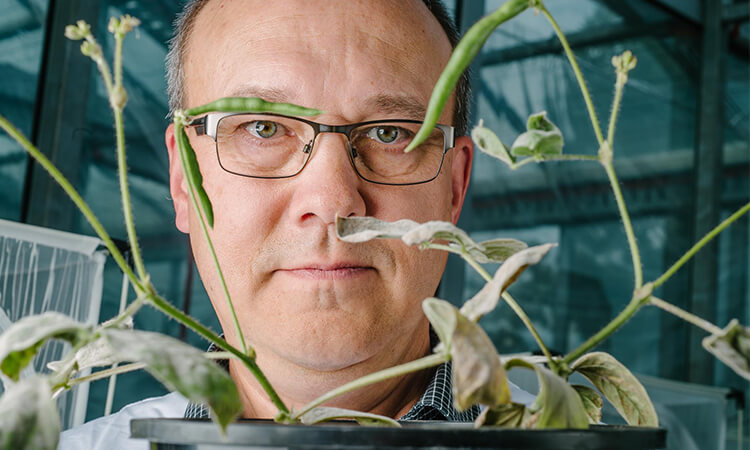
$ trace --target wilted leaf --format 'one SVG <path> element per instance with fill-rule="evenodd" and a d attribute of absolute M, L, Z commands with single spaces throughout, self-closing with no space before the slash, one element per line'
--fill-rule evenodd
<path fill-rule="evenodd" d="M 507 165 L 512 167 L 515 161 L 513 157 L 509 152 L 507 148 L 493 131 L 485 127 L 484 127 L 482 119 L 476 127 L 474 127 L 471 133 L 472 140 L 476 143 L 480 150 L 506 163 Z"/>
<path fill-rule="evenodd" d="M 587 386 L 579 385 L 572 385 L 579 395 L 589 418 L 589 424 L 597 424 L 601 422 L 603 401 L 597 392 Z"/>
<path fill-rule="evenodd" d="M 467 233 L 449 222 L 439 221 L 432 221 L 421 224 L 410 220 L 405 219 L 393 222 L 387 222 L 371 217 L 352 217 L 348 218 L 336 217 L 337 237 L 346 242 L 357 243 L 379 238 L 400 238 L 406 245 L 418 245 L 424 249 L 431 248 L 432 244 L 448 245 L 450 251 L 460 254 L 465 251 L 479 263 L 502 262 L 510 255 L 527 246 L 523 242 L 512 239 L 498 239 L 477 243 L 469 237 Z"/>
<path fill-rule="evenodd" d="M 527 122 L 527 131 L 520 135 L 513 144 L 511 150 L 512 155 L 517 156 L 532 156 L 542 160 L 545 156 L 554 155 L 558 155 L 562 153 L 563 143 L 563 138 L 559 129 L 550 121 L 546 118 L 546 110 L 539 113 L 531 115 Z"/>
<path fill-rule="evenodd" d="M 375 414 L 350 410 L 346 409 L 330 407 L 316 407 L 300 417 L 302 423 L 310 425 L 332 420 L 343 419 L 352 419 L 362 425 L 400 427 L 397 421 L 391 418 Z"/>
<path fill-rule="evenodd" d="M 480 404 L 495 407 L 510 402 L 510 392 L 505 371 L 493 343 L 481 327 L 463 316 L 454 308 L 456 319 L 456 325 L 450 350 L 452 362 L 452 384 L 454 400 L 454 406 L 459 410 L 465 410 L 476 404 Z"/>
<path fill-rule="evenodd" d="M 455 307 L 447 301 L 436 298 L 426 298 L 422 303 L 423 310 L 429 321 L 433 329 L 438 336 L 445 350 L 451 351 L 453 334 L 456 328 L 457 320 L 457 312 Z"/>
<path fill-rule="evenodd" d="M 474 422 L 475 427 L 490 426 L 516 428 L 522 425 L 524 418 L 528 416 L 528 412 L 524 404 L 510 403 L 501 405 L 495 408 L 488 407 L 483 410 Z"/>
<path fill-rule="evenodd" d="M 517 279 L 517 278 L 528 266 L 536 264 L 542 259 L 555 244 L 543 244 L 545 245 L 534 246 L 518 252 L 509 257 L 498 269 L 490 282 L 489 282 L 473 297 L 466 302 L 461 308 L 461 313 L 468 318 L 476 322 L 484 315 L 492 311 L 497 306 L 500 296 L 505 289 Z"/>
<path fill-rule="evenodd" d="M 107 366 L 120 362 L 115 356 L 108 342 L 101 337 L 92 341 L 77 351 L 73 362 L 77 370 L 81 371 L 89 368 Z M 133 320 L 132 316 L 127 316 L 118 326 L 119 329 L 133 329 Z M 63 360 L 48 362 L 47 367 L 52 370 L 59 370 L 62 366 Z M 100 324 L 103 326 L 109 325 L 116 319 L 111 319 Z"/>
<path fill-rule="evenodd" d="M 223 429 L 242 412 L 242 407 L 237 389 L 229 374 L 215 363 L 204 357 L 202 352 L 176 339 L 156 333 L 142 331 L 109 329 L 102 331 L 118 360 L 146 363 L 146 370 L 171 390 L 176 390 L 194 403 L 207 404 L 213 412 L 212 417 Z"/>
<path fill-rule="evenodd" d="M 571 369 L 580 373 L 588 379 L 612 404 L 629 425 L 637 426 L 658 427 L 658 419 L 655 410 L 645 389 L 632 373 L 612 356 L 602 352 L 592 352 L 581 357 L 571 365 Z"/>
<path fill-rule="evenodd" d="M 61 429 L 57 406 L 52 397 L 52 393 L 46 377 L 36 375 L 25 379 L 7 389 L 4 395 L 0 399 L 0 450 L 56 450 Z"/>
<path fill-rule="evenodd" d="M 535 370 L 539 381 L 539 393 L 536 400 L 529 409 L 534 414 L 530 416 L 527 425 L 537 428 L 587 428 L 589 423 L 585 408 L 578 393 L 562 378 L 543 366 L 531 364 L 520 359 L 512 359 L 506 365 L 506 369 L 509 370 L 514 367 L 520 367 Z"/>
<path fill-rule="evenodd" d="M 744 327 L 734 318 L 724 329 L 722 333 L 708 336 L 702 340 L 702 344 L 704 348 L 715 356 L 739 375 L 746 379 L 750 380 L 750 328 Z"/>
<path fill-rule="evenodd" d="M 4 333 L 0 337 L 0 369 L 2 373 L 11 379 L 17 381 L 21 370 L 29 364 L 44 343 L 49 339 L 63 339 L 74 344 L 89 331 L 90 327 L 74 320 L 66 315 L 55 312 L 46 312 L 42 314 L 24 317 L 16 322 Z"/>
<path fill-rule="evenodd" d="M 466 249 L 471 257 L 480 264 L 491 263 L 501 263 L 505 261 L 511 256 L 520 251 L 527 248 L 527 244 L 521 241 L 513 239 L 501 238 L 481 242 L 472 246 L 467 247 Z"/>

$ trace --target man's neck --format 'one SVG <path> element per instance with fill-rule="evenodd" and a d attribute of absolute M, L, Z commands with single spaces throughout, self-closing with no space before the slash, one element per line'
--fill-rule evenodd
<path fill-rule="evenodd" d="M 273 361 L 269 364 L 264 364 L 263 354 L 259 353 L 259 362 L 265 374 L 287 407 L 298 410 L 324 393 L 367 374 L 416 359 L 430 353 L 429 339 L 427 335 L 419 342 L 415 342 L 395 361 L 388 358 L 375 357 L 354 366 L 334 371 L 319 371 L 297 366 L 287 362 Z M 397 418 L 407 413 L 419 399 L 426 389 L 435 370 L 424 370 L 400 377 L 383 381 L 345 394 L 325 404 L 326 405 L 383 415 L 388 417 Z M 230 373 L 239 389 L 244 408 L 244 418 L 274 418 L 278 411 L 258 382 L 241 362 L 233 359 L 230 362 Z"/>

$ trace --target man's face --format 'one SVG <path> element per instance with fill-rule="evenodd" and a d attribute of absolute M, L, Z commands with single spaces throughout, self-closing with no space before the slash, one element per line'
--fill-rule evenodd
<path fill-rule="evenodd" d="M 430 183 L 411 186 L 383 186 L 360 180 L 347 158 L 345 136 L 338 134 L 320 134 L 305 170 L 290 179 L 254 179 L 226 173 L 218 164 L 213 139 L 189 132 L 204 178 L 204 185 L 214 207 L 215 223 L 211 234 L 246 338 L 262 360 L 280 360 L 315 370 L 338 370 L 375 358 L 387 363 L 417 339 L 419 347 L 426 343 L 428 323 L 421 310 L 421 300 L 434 294 L 445 264 L 446 254 L 409 247 L 397 240 L 379 240 L 357 245 L 343 243 L 335 237 L 335 216 L 371 216 L 390 221 L 406 218 L 420 222 L 432 220 L 456 221 L 463 202 L 472 152 L 470 141 L 464 136 L 448 154 L 439 177 Z M 421 1 L 214 1 L 201 10 L 193 29 L 185 62 L 185 92 L 187 108 L 228 96 L 259 96 L 271 101 L 289 102 L 326 111 L 312 120 L 333 125 L 380 119 L 423 119 L 419 110 L 427 105 L 433 86 L 450 55 L 450 45 L 441 27 Z M 190 233 L 198 269 L 229 341 L 236 344 L 231 317 L 194 211 L 189 205 L 170 127 L 166 136 L 171 155 L 171 186 L 178 229 Z M 439 123 L 451 124 L 452 101 L 446 109 Z"/>

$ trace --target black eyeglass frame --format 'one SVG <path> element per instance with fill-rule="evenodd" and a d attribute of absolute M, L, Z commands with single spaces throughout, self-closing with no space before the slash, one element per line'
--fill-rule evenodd
<path fill-rule="evenodd" d="M 391 183 L 371 180 L 363 176 L 358 170 L 354 161 L 356 149 L 352 146 L 350 134 L 353 130 L 363 126 L 382 123 L 395 124 L 402 123 L 419 124 L 423 121 L 404 119 L 383 119 L 343 125 L 330 125 L 312 121 L 299 117 L 273 113 L 243 112 L 216 112 L 210 113 L 190 121 L 186 126 L 195 128 L 197 135 L 208 135 L 214 140 L 218 162 L 222 169 L 229 173 L 240 176 L 259 179 L 282 179 L 295 177 L 304 170 L 311 158 L 318 135 L 325 132 L 343 134 L 347 137 L 348 145 L 347 152 L 351 164 L 355 172 L 361 179 L 374 184 L 398 186 L 416 185 L 431 182 L 439 176 L 444 160 L 445 154 L 455 146 L 455 127 L 436 123 L 436 128 L 440 129 L 443 135 L 443 149 L 440 164 L 434 176 L 423 181 L 404 183 Z M 218 150 L 217 133 L 218 125 L 221 120 L 228 116 L 252 114 L 293 119 L 310 125 L 314 131 L 313 139 L 303 147 L 302 151 L 308 153 L 306 160 L 300 169 L 293 174 L 282 176 L 253 176 L 232 171 L 223 166 Z M 303 150 L 309 146 L 309 151 Z"/>

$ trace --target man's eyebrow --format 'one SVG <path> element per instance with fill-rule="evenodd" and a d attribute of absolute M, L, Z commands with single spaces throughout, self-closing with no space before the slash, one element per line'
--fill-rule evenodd
<path fill-rule="evenodd" d="M 370 109 L 375 111 L 379 114 L 392 115 L 398 115 L 402 118 L 420 120 L 424 118 L 426 111 L 425 106 L 415 98 L 407 96 L 384 94 L 380 94 L 370 98 L 366 102 L 366 106 Z"/>
<path fill-rule="evenodd" d="M 284 91 L 286 90 L 270 87 L 263 87 L 252 85 L 243 85 L 231 91 L 228 96 L 233 97 L 257 97 L 269 102 L 278 103 L 289 103 L 289 95 Z"/>

